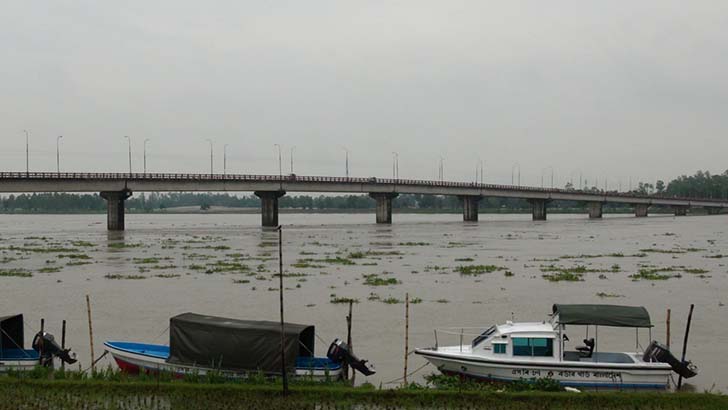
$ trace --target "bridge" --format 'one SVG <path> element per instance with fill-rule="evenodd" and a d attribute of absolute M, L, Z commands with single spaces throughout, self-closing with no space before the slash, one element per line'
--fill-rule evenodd
<path fill-rule="evenodd" d="M 252 192 L 261 199 L 262 226 L 278 226 L 278 199 L 289 192 L 344 193 L 366 193 L 376 200 L 376 222 L 380 224 L 392 224 L 392 200 L 400 194 L 456 195 L 462 203 L 464 221 L 478 221 L 478 202 L 485 197 L 517 198 L 526 200 L 531 204 L 533 220 L 546 220 L 548 203 L 554 200 L 576 201 L 588 203 L 589 218 L 601 218 L 603 205 L 607 203 L 619 203 L 633 206 L 637 217 L 647 217 L 650 206 L 661 206 L 672 207 L 676 216 L 686 215 L 688 209 L 695 207 L 706 208 L 710 214 L 718 213 L 724 208 L 728 208 L 728 200 L 697 198 L 684 198 L 601 191 L 597 192 L 589 191 L 473 183 L 424 180 L 284 175 L 129 173 L 6 172 L 0 172 L 0 193 L 91 192 L 98 192 L 107 202 L 108 230 L 124 230 L 124 201 L 136 192 Z"/>

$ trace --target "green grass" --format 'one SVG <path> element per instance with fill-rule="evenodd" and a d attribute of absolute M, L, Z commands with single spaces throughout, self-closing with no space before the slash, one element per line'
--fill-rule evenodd
<path fill-rule="evenodd" d="M 289 396 L 282 396 L 280 381 L 254 377 L 246 381 L 228 382 L 215 375 L 209 377 L 193 376 L 175 381 L 165 374 L 160 379 L 150 376 L 135 378 L 111 372 L 106 378 L 100 371 L 93 378 L 77 379 L 65 378 L 57 370 L 55 380 L 19 380 L 8 377 L 0 377 L 0 410 L 13 410 L 21 408 L 29 410 L 54 408 L 59 410 L 107 408 L 137 410 L 153 408 L 169 408 L 178 410 L 199 409 L 257 409 L 261 410 L 328 409 L 392 410 L 417 409 L 446 409 L 543 410 L 547 409 L 576 410 L 665 410 L 670 409 L 693 410 L 715 410 L 728 408 L 728 396 L 703 393 L 620 392 L 585 392 L 576 394 L 565 392 L 537 391 L 529 388 L 527 383 L 514 384 L 524 390 L 463 381 L 456 378 L 443 378 L 431 387 L 414 384 L 392 390 L 378 389 L 370 384 L 358 387 L 347 386 L 342 383 L 320 383 L 291 380 Z M 549 388 L 553 384 L 545 382 L 542 387 Z"/>
<path fill-rule="evenodd" d="M 485 273 L 491 273 L 497 271 L 502 271 L 508 268 L 494 265 L 462 265 L 454 268 L 455 272 L 459 273 L 462 275 L 477 275 Z"/>

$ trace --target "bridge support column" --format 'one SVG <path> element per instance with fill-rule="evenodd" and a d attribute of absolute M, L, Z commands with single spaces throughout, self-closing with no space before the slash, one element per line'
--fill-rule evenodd
<path fill-rule="evenodd" d="M 673 206 L 674 215 L 677 216 L 686 216 L 687 214 L 688 206 Z"/>
<path fill-rule="evenodd" d="M 478 222 L 478 210 L 479 202 L 482 198 L 481 196 L 463 195 L 457 197 L 462 201 L 463 213 L 463 220 L 466 222 Z"/>
<path fill-rule="evenodd" d="M 99 195 L 107 201 L 107 229 L 110 231 L 123 231 L 125 228 L 125 211 L 124 202 L 133 194 L 128 190 L 124 190 L 122 191 L 109 191 L 101 192 Z"/>
<path fill-rule="evenodd" d="M 279 212 L 278 199 L 284 195 L 285 195 L 285 191 L 256 191 L 253 193 L 261 199 L 261 211 L 262 227 L 274 227 L 278 226 L 278 216 Z"/>
<path fill-rule="evenodd" d="M 531 204 L 532 212 L 532 218 L 534 221 L 547 220 L 547 204 L 549 201 L 545 199 L 530 199 L 527 201 Z"/>
<path fill-rule="evenodd" d="M 635 204 L 635 216 L 638 217 L 647 217 L 648 215 L 649 204 Z"/>
<path fill-rule="evenodd" d="M 392 224 L 392 200 L 398 196 L 398 193 L 370 193 L 369 195 L 376 200 L 376 224 Z"/>
<path fill-rule="evenodd" d="M 589 202 L 588 205 L 588 209 L 589 219 L 601 219 L 603 215 L 603 203 L 601 202 Z"/>

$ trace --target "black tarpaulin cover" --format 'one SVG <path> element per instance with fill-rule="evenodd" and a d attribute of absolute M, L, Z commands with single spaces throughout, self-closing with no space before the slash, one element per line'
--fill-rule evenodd
<path fill-rule="evenodd" d="M 0 349 L 23 349 L 24 343 L 23 314 L 20 314 L 15 315 L 0 317 Z"/>
<path fill-rule="evenodd" d="M 560 324 L 593 325 L 620 327 L 652 327 L 649 314 L 644 307 L 638 307 L 614 305 L 584 304 L 553 304 L 553 311 L 554 315 L 558 315 L 558 321 Z"/>
<path fill-rule="evenodd" d="M 280 373 L 281 366 L 280 359 L 281 330 L 280 322 L 242 320 L 187 313 L 170 318 L 170 355 L 167 362 L 177 364 L 193 365 L 230 370 L 261 371 L 268 373 Z M 299 356 L 312 356 L 314 351 L 315 326 L 285 323 L 285 355 L 286 367 L 289 371 L 295 367 L 295 359 Z"/>

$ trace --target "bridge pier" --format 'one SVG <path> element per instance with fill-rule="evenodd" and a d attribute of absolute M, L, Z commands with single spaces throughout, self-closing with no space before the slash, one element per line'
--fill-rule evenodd
<path fill-rule="evenodd" d="M 457 197 L 462 201 L 463 213 L 463 220 L 466 222 L 478 222 L 478 209 L 479 203 L 483 196 L 462 195 Z"/>
<path fill-rule="evenodd" d="M 685 216 L 687 215 L 687 211 L 689 207 L 685 206 L 673 206 L 674 215 L 677 216 Z"/>
<path fill-rule="evenodd" d="M 601 202 L 589 202 L 588 205 L 588 209 L 589 219 L 601 219 L 603 215 L 603 203 Z"/>
<path fill-rule="evenodd" d="M 399 195 L 396 193 L 387 192 L 385 193 L 370 193 L 369 195 L 376 200 L 376 224 L 392 224 L 392 200 Z"/>
<path fill-rule="evenodd" d="M 110 231 L 123 231 L 125 228 L 125 210 L 124 203 L 133 193 L 129 190 L 125 190 L 121 191 L 105 191 L 100 193 L 100 196 L 106 200 L 107 204 L 107 229 Z"/>
<path fill-rule="evenodd" d="M 649 204 L 635 204 L 635 216 L 638 217 L 647 217 L 648 215 Z"/>
<path fill-rule="evenodd" d="M 550 201 L 546 199 L 530 199 L 527 201 L 531 204 L 532 212 L 532 220 L 536 221 L 545 220 L 547 219 L 547 203 Z"/>
<path fill-rule="evenodd" d="M 261 211 L 262 227 L 274 227 L 278 226 L 278 218 L 279 210 L 278 199 L 285 195 L 286 191 L 256 191 L 253 193 L 261 199 Z"/>

